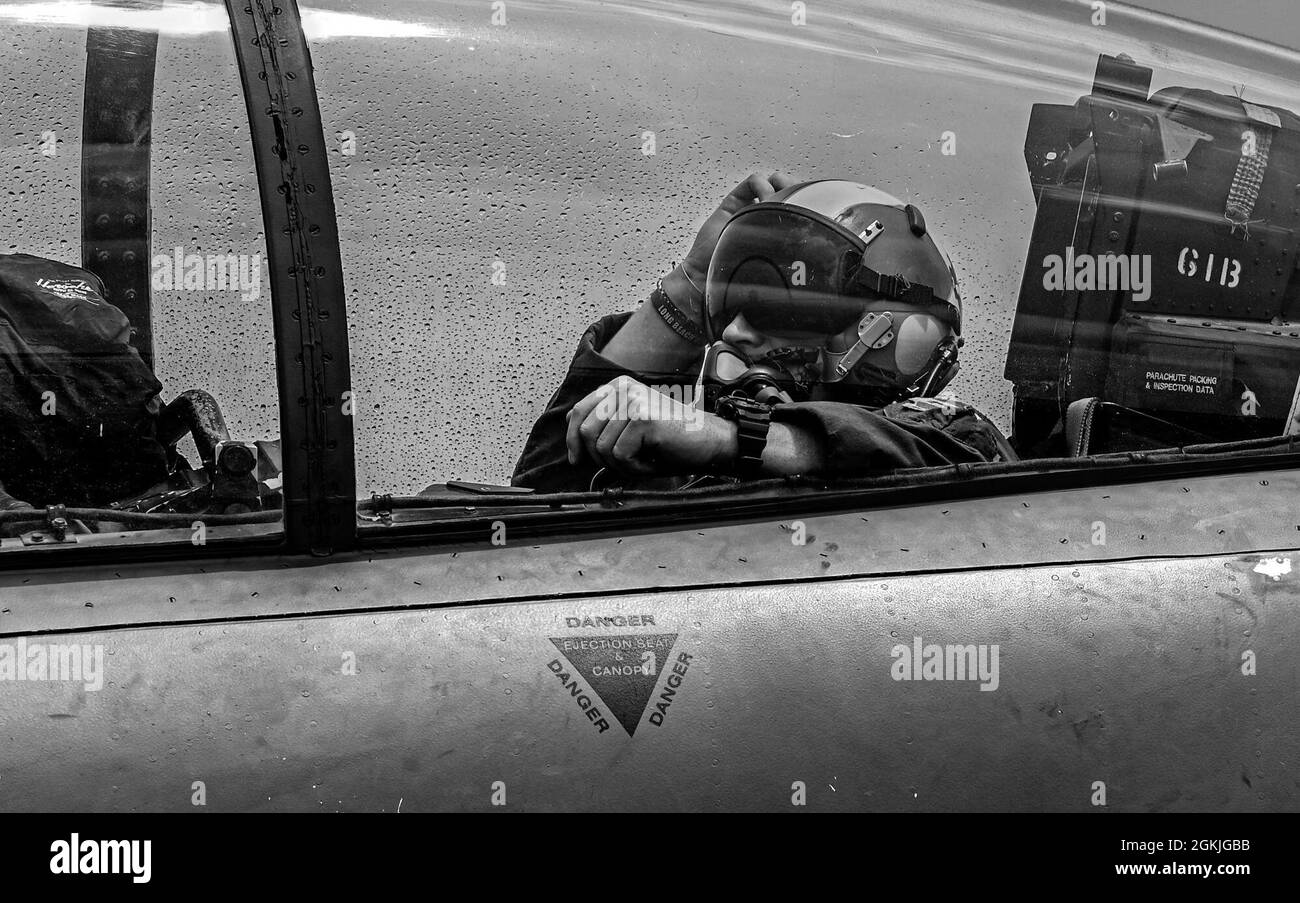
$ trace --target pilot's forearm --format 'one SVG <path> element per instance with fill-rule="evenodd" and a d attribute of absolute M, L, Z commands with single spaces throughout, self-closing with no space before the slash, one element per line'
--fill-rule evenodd
<path fill-rule="evenodd" d="M 776 475 L 815 474 L 821 471 L 825 462 L 825 450 L 820 437 L 805 429 L 788 423 L 774 422 L 770 424 L 762 460 L 762 469 L 765 474 Z"/>
<path fill-rule="evenodd" d="M 640 306 L 601 351 L 601 355 L 615 364 L 638 373 L 670 373 L 691 371 L 697 368 L 703 352 L 701 347 L 683 338 L 671 329 L 659 315 L 652 304 L 647 302 Z M 670 276 L 664 278 L 664 287 L 670 298 L 683 297 L 682 290 Z"/>

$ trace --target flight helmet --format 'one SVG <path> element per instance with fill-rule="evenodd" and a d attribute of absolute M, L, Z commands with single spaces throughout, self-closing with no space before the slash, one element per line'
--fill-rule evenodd
<path fill-rule="evenodd" d="M 708 269 L 706 288 L 706 334 L 713 343 L 739 314 L 757 331 L 790 343 L 770 358 L 781 362 L 806 387 L 816 383 L 867 390 L 881 403 L 919 395 L 936 395 L 956 374 L 961 335 L 961 303 L 951 260 L 917 208 L 873 187 L 845 180 L 821 180 L 797 184 L 738 211 L 723 227 Z"/>

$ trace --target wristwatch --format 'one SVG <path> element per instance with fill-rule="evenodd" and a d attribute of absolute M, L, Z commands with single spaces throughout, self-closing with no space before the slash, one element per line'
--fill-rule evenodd
<path fill-rule="evenodd" d="M 763 453 L 767 440 L 770 424 L 771 406 L 736 396 L 726 396 L 718 400 L 715 414 L 737 424 L 738 453 L 736 471 L 739 476 L 746 478 L 756 478 L 761 474 Z"/>

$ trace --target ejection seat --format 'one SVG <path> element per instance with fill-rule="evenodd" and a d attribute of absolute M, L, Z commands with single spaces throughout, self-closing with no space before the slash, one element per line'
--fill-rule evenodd
<path fill-rule="evenodd" d="M 1068 405 L 1064 420 L 1065 443 L 1068 457 L 1084 457 L 1095 454 L 1175 448 L 1212 442 L 1213 438 L 1146 413 L 1095 397 L 1077 399 Z"/>

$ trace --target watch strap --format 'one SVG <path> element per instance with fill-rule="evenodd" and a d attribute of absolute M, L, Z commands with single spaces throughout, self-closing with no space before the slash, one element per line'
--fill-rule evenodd
<path fill-rule="evenodd" d="M 762 462 L 770 425 L 770 406 L 746 400 L 737 401 L 731 398 L 724 398 L 719 402 L 718 414 L 735 423 L 737 427 L 737 450 L 736 471 L 741 477 L 754 478 L 762 472 Z"/>

